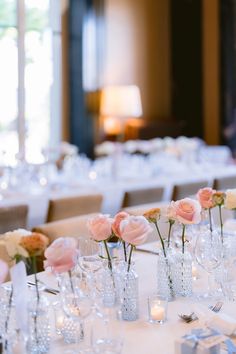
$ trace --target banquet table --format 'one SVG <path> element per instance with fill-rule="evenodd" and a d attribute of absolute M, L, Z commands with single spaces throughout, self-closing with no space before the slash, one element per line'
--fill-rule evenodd
<path fill-rule="evenodd" d="M 85 180 L 75 179 L 70 183 L 61 176 L 60 181 L 52 186 L 47 186 L 33 189 L 27 188 L 29 186 L 22 186 L 22 190 L 17 191 L 5 190 L 0 190 L 0 207 L 21 204 L 26 204 L 29 206 L 28 229 L 44 223 L 46 218 L 49 198 L 58 198 L 88 194 L 94 194 L 101 193 L 104 199 L 101 212 L 113 215 L 119 211 L 122 205 L 123 196 L 125 191 L 135 189 L 164 186 L 165 192 L 163 200 L 168 202 L 171 198 L 171 194 L 174 184 L 179 183 L 185 183 L 202 180 L 208 180 L 211 185 L 214 178 L 224 176 L 236 175 L 236 165 L 230 165 L 223 168 L 214 168 L 207 170 L 202 169 L 196 170 L 190 170 L 182 173 L 174 172 L 165 175 L 161 174 L 153 177 L 146 177 L 141 175 L 130 177 L 126 177 L 115 179 L 103 179 Z"/>
<path fill-rule="evenodd" d="M 202 305 L 194 296 L 190 298 L 181 298 L 168 303 L 168 317 L 166 322 L 162 325 L 156 324 L 152 324 L 148 322 L 147 302 L 147 297 L 153 294 L 156 290 L 157 264 L 157 260 L 156 255 L 136 251 L 134 256 L 135 260 L 136 268 L 139 278 L 140 315 L 138 320 L 133 322 L 128 322 L 124 321 L 124 344 L 122 354 L 175 354 L 174 344 L 176 340 L 188 333 L 194 328 L 201 328 L 205 325 L 201 322 L 197 321 L 187 324 L 183 322 L 179 319 L 179 314 L 190 314 L 197 307 Z M 66 345 L 60 337 L 52 333 L 50 354 L 54 353 L 61 354 L 66 352 Z M 195 281 L 193 285 L 195 294 L 206 289 L 206 274 L 199 268 L 199 279 Z M 236 319 L 236 304 L 233 302 L 224 302 L 221 312 L 227 314 Z M 56 281 L 53 275 L 48 272 L 39 273 L 39 279 L 43 281 L 49 286 L 56 287 Z M 47 295 L 51 303 L 57 300 L 57 296 L 53 295 Z M 204 306 L 208 307 L 209 303 L 205 303 Z M 210 304 L 213 305 L 212 301 Z"/>

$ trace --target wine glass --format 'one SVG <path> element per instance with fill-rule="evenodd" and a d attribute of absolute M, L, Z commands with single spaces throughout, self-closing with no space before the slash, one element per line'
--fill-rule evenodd
<path fill-rule="evenodd" d="M 80 267 L 83 271 L 87 273 L 92 274 L 98 271 L 102 266 L 102 259 L 100 256 L 100 247 L 99 243 L 85 237 L 79 237 L 78 240 L 79 259 L 78 262 Z"/>
<path fill-rule="evenodd" d="M 195 248 L 195 257 L 197 262 L 208 274 L 208 292 L 203 295 L 204 298 L 209 298 L 214 296 L 212 289 L 212 275 L 213 271 L 219 267 L 223 259 L 223 249 L 220 234 L 216 231 L 211 232 L 208 230 L 205 231 L 200 233 L 197 238 Z"/>
<path fill-rule="evenodd" d="M 74 353 L 79 354 L 81 349 L 83 353 L 92 353 L 91 342 L 91 326 L 89 325 L 90 321 L 86 320 L 89 316 L 91 312 L 92 308 L 92 304 L 90 298 L 84 294 L 81 290 L 80 283 L 81 279 L 75 275 L 73 275 L 70 273 L 65 273 L 61 281 L 61 299 L 63 310 L 67 317 L 78 324 L 78 328 L 76 340 Z"/>

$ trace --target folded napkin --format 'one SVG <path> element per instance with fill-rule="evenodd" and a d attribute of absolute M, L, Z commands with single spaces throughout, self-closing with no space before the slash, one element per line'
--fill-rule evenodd
<path fill-rule="evenodd" d="M 230 316 L 223 313 L 219 313 L 217 314 L 213 312 L 205 306 L 203 305 L 196 305 L 194 309 L 195 314 L 196 314 L 200 321 L 203 321 L 207 327 L 211 328 L 218 331 L 223 334 L 229 336 L 235 334 L 236 334 L 236 319 Z"/>
<path fill-rule="evenodd" d="M 211 328 L 216 330 L 228 336 L 233 335 L 236 331 L 236 320 L 233 318 L 223 313 L 221 314 L 216 314 L 208 320 L 206 321 L 206 325 Z"/>

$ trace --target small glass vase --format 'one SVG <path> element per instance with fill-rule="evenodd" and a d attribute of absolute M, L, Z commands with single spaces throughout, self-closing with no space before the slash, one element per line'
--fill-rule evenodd
<path fill-rule="evenodd" d="M 176 252 L 174 259 L 174 266 L 172 270 L 172 273 L 174 281 L 174 288 L 176 296 L 180 296 L 187 297 L 192 295 L 192 258 L 191 254 L 187 251 L 186 250 L 183 254 L 179 249 L 179 252 Z"/>
<path fill-rule="evenodd" d="M 49 304 L 47 297 L 43 295 L 42 290 L 43 288 L 39 289 L 39 293 L 37 293 L 36 288 L 32 288 L 29 300 L 28 308 L 29 330 L 29 336 L 27 345 L 27 349 L 31 354 L 35 353 L 39 354 L 48 352 L 50 348 L 50 333 L 49 316 L 48 312 Z"/>
<path fill-rule="evenodd" d="M 13 300 L 13 294 L 11 286 L 7 286 L 1 293 L 0 308 L 1 313 L 0 320 L 0 342 L 2 345 L 2 354 L 12 354 L 14 345 L 17 343 L 17 329 L 15 311 L 15 306 Z"/>
<path fill-rule="evenodd" d="M 122 320 L 129 321 L 134 321 L 138 319 L 139 317 L 139 281 L 138 276 L 134 269 L 134 268 L 133 264 L 128 271 L 127 264 L 126 267 L 123 271 L 123 275 L 121 279 L 120 288 L 121 311 L 121 316 Z"/>
<path fill-rule="evenodd" d="M 124 261 L 116 260 L 112 260 L 111 267 L 107 261 L 104 264 L 102 275 L 102 289 L 103 305 L 106 307 L 113 307 L 118 305 L 119 300 L 120 282 L 122 277 L 124 273 L 125 266 L 125 262 Z"/>
<path fill-rule="evenodd" d="M 173 261 L 173 252 L 169 249 L 166 255 L 166 257 L 161 251 L 158 255 L 157 260 L 157 292 L 162 296 L 168 299 L 168 301 L 173 301 L 175 298 L 175 291 L 173 279 L 173 274 L 172 274 L 174 266 Z"/>

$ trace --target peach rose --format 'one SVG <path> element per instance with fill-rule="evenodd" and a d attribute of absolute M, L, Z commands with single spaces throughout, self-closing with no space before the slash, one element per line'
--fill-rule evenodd
<path fill-rule="evenodd" d="M 4 282 L 7 276 L 9 269 L 7 263 L 2 260 L 0 260 L 0 285 Z"/>
<path fill-rule="evenodd" d="M 218 192 L 213 193 L 213 201 L 216 206 L 222 206 L 224 203 L 225 197 L 225 193 L 221 191 L 216 191 Z"/>
<path fill-rule="evenodd" d="M 184 198 L 184 199 L 174 202 L 171 203 L 175 211 L 176 217 L 177 220 L 181 223 L 185 225 L 190 224 L 198 224 L 201 220 L 201 206 L 199 202 L 190 198 Z"/>
<path fill-rule="evenodd" d="M 44 235 L 40 233 L 32 232 L 31 234 L 27 236 L 23 236 L 21 239 L 20 244 L 28 253 L 30 257 L 32 257 L 40 255 L 44 252 L 49 242 L 48 238 Z"/>
<path fill-rule="evenodd" d="M 87 225 L 91 238 L 95 240 L 96 241 L 102 241 L 106 240 L 111 236 L 112 232 L 112 227 L 113 219 L 109 218 L 109 216 L 100 214 L 100 215 L 94 217 L 89 220 L 88 221 Z"/>
<path fill-rule="evenodd" d="M 157 222 L 157 221 L 160 217 L 161 216 L 161 212 L 160 208 L 153 208 L 148 210 L 142 215 L 148 220 L 148 221 L 153 223 Z"/>
<path fill-rule="evenodd" d="M 129 214 L 125 212 L 122 211 L 117 214 L 116 214 L 114 218 L 114 222 L 112 224 L 112 230 L 116 236 L 120 238 L 121 237 L 120 232 L 120 225 L 121 221 L 130 216 L 129 215 Z"/>
<path fill-rule="evenodd" d="M 46 250 L 44 254 L 46 259 L 44 262 L 44 269 L 51 267 L 52 271 L 56 273 L 61 273 L 66 272 L 74 268 L 77 262 L 78 251 L 77 248 L 77 243 L 75 239 L 71 237 L 62 238 L 62 237 L 55 240 Z"/>
<path fill-rule="evenodd" d="M 121 238 L 126 242 L 127 242 L 132 245 L 135 246 L 139 245 L 145 242 L 148 236 L 153 230 L 144 216 L 130 216 L 126 218 L 120 223 L 120 228 Z"/>
<path fill-rule="evenodd" d="M 197 198 L 200 203 L 202 208 L 206 209 L 213 208 L 215 205 L 213 201 L 213 195 L 216 191 L 211 188 L 207 187 L 199 190 L 197 194 Z"/>

